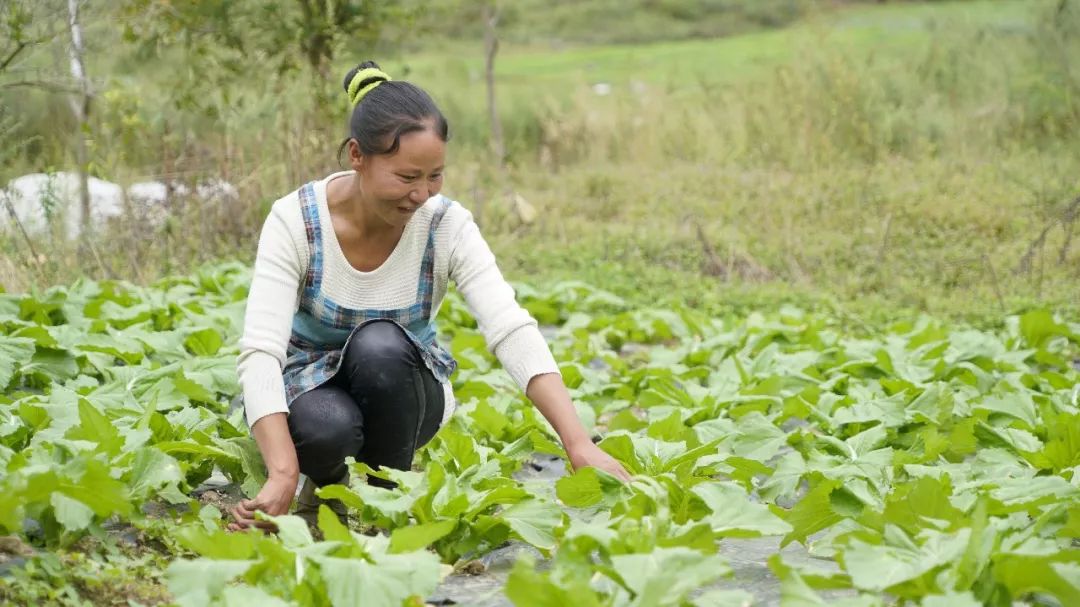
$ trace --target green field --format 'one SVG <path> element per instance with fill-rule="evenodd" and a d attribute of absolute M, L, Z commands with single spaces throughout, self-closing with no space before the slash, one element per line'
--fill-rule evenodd
<path fill-rule="evenodd" d="M 677 85 L 680 80 L 703 80 L 716 83 L 763 75 L 764 70 L 790 62 L 807 43 L 825 43 L 863 53 L 872 51 L 905 55 L 933 41 L 935 29 L 945 24 L 964 27 L 1031 28 L 1036 17 L 1050 5 L 1044 2 L 1004 2 L 990 1 L 911 4 L 851 8 L 840 12 L 819 8 L 796 24 L 785 28 L 723 38 L 668 41 L 651 43 L 596 46 L 567 43 L 558 48 L 539 44 L 510 44 L 500 52 L 496 72 L 502 85 L 537 90 L 566 85 L 568 81 L 606 82 L 624 84 L 634 79 L 652 83 Z M 411 77 L 420 82 L 437 81 L 461 68 L 478 73 L 483 69 L 483 56 L 464 42 L 442 42 L 464 57 L 447 58 L 444 54 L 413 57 L 390 65 L 411 70 Z"/>
<path fill-rule="evenodd" d="M 1002 331 L 978 331 L 925 318 L 861 331 L 845 319 L 785 307 L 774 313 L 718 318 L 683 308 L 642 308 L 580 283 L 521 290 L 523 303 L 552 330 L 550 341 L 584 424 L 635 477 L 628 485 L 589 468 L 559 480 L 529 474 L 547 456 L 564 457 L 550 429 L 493 360 L 459 299 L 451 298 L 441 314 L 441 334 L 461 364 L 453 384 L 463 407 L 420 454 L 413 472 L 375 471 L 355 463 L 352 484 L 319 490 L 350 507 L 350 529 L 324 508 L 318 542 L 299 517 L 278 517 L 279 537 L 224 532 L 223 513 L 241 492 L 252 495 L 265 479 L 257 449 L 229 401 L 238 389 L 233 370 L 248 274 L 239 264 L 212 268 L 145 288 L 86 282 L 40 294 L 0 296 L 0 386 L 0 514 L 6 574 L 0 578 L 0 599 L 16 604 L 344 605 L 411 606 L 473 572 L 486 553 L 509 545 L 550 560 L 538 570 L 532 556 L 492 573 L 513 605 L 748 605 L 760 600 L 717 552 L 752 537 L 806 545 L 811 561 L 776 554 L 767 560 L 783 605 L 816 605 L 840 596 L 844 605 L 1071 605 L 1080 597 L 1077 467 L 1080 463 L 1080 327 L 1040 310 L 1008 318 Z M 394 490 L 369 487 L 364 474 L 395 480 Z M 229 485 L 207 484 L 216 468 Z"/>

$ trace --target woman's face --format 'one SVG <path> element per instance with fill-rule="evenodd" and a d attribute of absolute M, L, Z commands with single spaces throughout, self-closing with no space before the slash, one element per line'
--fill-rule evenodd
<path fill-rule="evenodd" d="M 368 210 L 391 226 L 403 227 L 426 201 L 440 191 L 442 185 L 446 145 L 431 128 L 405 134 L 400 137 L 398 150 L 392 154 L 362 155 L 354 141 L 349 144 L 350 162 L 361 178 L 360 184 L 362 196 Z"/>

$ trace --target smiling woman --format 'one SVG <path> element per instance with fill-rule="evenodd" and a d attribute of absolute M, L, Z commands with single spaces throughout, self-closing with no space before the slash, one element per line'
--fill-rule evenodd
<path fill-rule="evenodd" d="M 626 470 L 593 444 L 577 417 L 555 362 L 533 318 L 516 303 L 514 292 L 502 276 L 469 211 L 440 194 L 449 128 L 432 98 L 415 84 L 393 80 L 373 62 L 364 62 L 349 72 L 343 83 L 353 105 L 348 139 L 342 144 L 351 169 L 306 184 L 275 202 L 261 232 L 238 359 L 246 416 L 269 472 L 268 480 L 256 497 L 241 502 L 233 511 L 232 529 L 272 526 L 255 519 L 256 510 L 275 516 L 288 512 L 301 472 L 309 478 L 299 499 L 297 513 L 314 523 L 320 501 L 314 488 L 348 481 L 345 459 L 350 456 L 371 466 L 410 469 L 415 450 L 430 440 L 449 419 L 455 404 L 450 378 L 457 364 L 439 344 L 433 322 L 451 280 L 455 283 L 492 351 L 557 432 L 574 467 L 597 466 L 626 480 Z M 345 521 L 343 504 L 327 504 Z"/>

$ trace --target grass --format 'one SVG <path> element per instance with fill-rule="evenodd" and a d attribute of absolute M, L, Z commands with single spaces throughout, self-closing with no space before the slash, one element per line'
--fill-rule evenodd
<path fill-rule="evenodd" d="M 383 64 L 431 91 L 450 118 L 453 134 L 447 193 L 475 210 L 508 278 L 539 285 L 566 278 L 587 281 L 636 301 L 689 303 L 722 313 L 734 307 L 772 306 L 787 300 L 845 309 L 866 317 L 892 318 L 928 312 L 983 323 L 1029 307 L 1048 306 L 1076 314 L 1080 258 L 1066 225 L 1051 228 L 1030 269 L 1020 272 L 1021 260 L 1040 231 L 1062 218 L 1080 190 L 1080 76 L 1068 58 L 1079 49 L 1080 7 L 1073 1 L 1056 14 L 1057 2 L 979 1 L 892 4 L 815 10 L 790 27 L 725 38 L 598 46 L 506 42 L 496 62 L 500 111 L 511 159 L 507 182 L 490 162 L 480 46 L 436 39 L 428 50 Z M 332 154 L 342 118 L 311 111 L 301 81 L 277 83 L 283 90 L 261 91 L 242 87 L 223 95 L 215 117 L 179 112 L 162 123 L 170 89 L 158 70 L 115 75 L 98 111 L 97 149 L 113 180 L 145 175 L 165 164 L 184 174 L 228 174 L 243 191 L 243 209 L 204 209 L 192 201 L 149 240 L 130 228 L 127 237 L 99 240 L 94 256 L 60 245 L 41 268 L 21 260 L 18 240 L 0 242 L 11 260 L 0 276 L 8 290 L 65 281 L 83 273 L 148 280 L 220 257 L 250 258 L 267 204 L 302 182 L 337 169 Z M 503 193 L 510 188 L 541 212 L 534 223 L 522 224 Z M 611 94 L 597 95 L 591 85 L 611 83 Z"/>
<path fill-rule="evenodd" d="M 1051 252 L 1064 246 L 1065 230 L 1054 232 L 1055 244 L 1044 246 L 1041 272 L 1015 272 L 1034 235 L 1075 195 L 1080 184 L 1071 168 L 1080 156 L 1075 130 L 1045 143 L 1028 142 L 1025 122 L 1040 123 L 1017 98 L 1016 79 L 988 74 L 999 67 L 1023 73 L 1045 4 L 980 2 L 864 9 L 822 17 L 796 28 L 715 41 L 674 42 L 639 48 L 577 49 L 563 53 L 509 52 L 501 64 L 508 75 L 563 73 L 579 96 L 566 121 L 587 117 L 560 130 L 578 145 L 559 144 L 570 160 L 550 171 L 522 167 L 515 180 L 525 197 L 546 211 L 540 225 L 492 237 L 509 274 L 532 280 L 576 277 L 650 299 L 660 294 L 721 308 L 732 298 L 763 301 L 787 298 L 843 302 L 867 314 L 935 313 L 977 321 L 1039 304 L 1075 310 L 1079 281 L 1073 254 L 1059 263 Z M 590 95 L 581 82 L 625 83 L 628 75 L 669 79 L 666 88 L 648 90 L 643 101 L 625 88 L 602 100 Z M 735 268 L 706 270 L 711 261 L 697 230 L 721 257 L 768 269 L 769 281 L 742 280 Z M 989 47 L 1003 42 L 1018 47 L 1019 59 L 992 64 Z M 667 61 L 679 72 L 647 67 Z M 803 97 L 795 108 L 786 91 Z M 724 67 L 704 74 L 706 63 Z"/>
<path fill-rule="evenodd" d="M 801 17 L 814 4 L 797 0 L 628 0 L 521 0 L 500 5 L 499 28 L 502 40 L 517 44 L 575 45 L 642 44 L 659 41 L 698 38 L 715 38 L 782 26 Z M 424 44 L 429 44 L 432 38 L 443 40 L 480 39 L 483 35 L 483 21 L 473 16 L 464 16 L 461 2 L 436 0 L 427 3 L 429 9 L 426 21 L 430 24 L 430 35 L 425 37 Z"/>
<path fill-rule="evenodd" d="M 540 179 L 525 194 L 544 208 L 557 208 L 558 220 L 546 222 L 523 235 L 497 241 L 497 247 L 511 252 L 510 274 L 545 273 L 566 265 L 600 283 L 618 281 L 619 266 L 633 268 L 628 274 L 643 294 L 700 291 L 699 299 L 723 299 L 732 284 L 748 277 L 750 286 L 815 291 L 849 302 L 870 297 L 883 305 L 953 315 L 966 309 L 992 315 L 1044 301 L 1066 306 L 1075 295 L 1076 275 L 1050 262 L 1052 278 L 1013 274 L 1026 246 L 1024 238 L 1040 229 L 1034 218 L 1017 217 L 1029 192 L 1009 179 L 1009 171 L 1030 167 L 1031 159 L 1021 155 L 990 166 L 961 161 L 896 161 L 867 173 L 860 170 L 789 173 L 778 171 L 716 171 L 703 181 L 700 168 L 688 164 L 620 179 L 616 169 L 599 169 L 577 181 L 560 185 Z M 730 261 L 732 256 L 768 269 L 773 280 L 763 285 Z M 732 276 L 724 276 L 722 268 L 708 269 L 710 260 L 697 231 L 700 227 L 720 262 L 731 265 Z M 592 188 L 595 197 L 578 206 L 560 204 L 565 195 Z M 679 206 L 680 214 L 664 214 L 654 206 Z M 553 264 L 551 249 L 563 252 Z M 620 291 L 636 290 L 624 284 Z"/>
<path fill-rule="evenodd" d="M 767 70 L 791 61 L 808 44 L 823 44 L 862 54 L 887 52 L 905 55 L 932 41 L 939 23 L 1028 30 L 1047 2 L 1002 1 L 903 3 L 882 6 L 816 10 L 794 26 L 720 38 L 664 41 L 647 44 L 578 45 L 566 44 L 555 45 L 502 43 L 495 70 L 501 88 L 526 88 L 531 92 L 550 91 L 552 86 L 589 82 L 628 84 L 634 80 L 670 86 L 701 80 L 715 84 L 769 74 Z M 460 42 L 450 42 L 438 53 L 424 53 L 389 63 L 399 71 L 408 70 L 410 77 L 431 87 L 453 84 L 447 75 L 480 78 L 483 70 L 482 48 Z"/>

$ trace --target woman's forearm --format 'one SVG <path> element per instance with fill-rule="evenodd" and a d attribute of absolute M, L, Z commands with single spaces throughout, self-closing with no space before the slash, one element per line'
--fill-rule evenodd
<path fill-rule="evenodd" d="M 258 445 L 270 477 L 297 478 L 299 474 L 298 461 L 294 445 L 288 428 L 287 413 L 274 413 L 263 417 L 256 421 L 252 428 L 252 432 Z"/>
<path fill-rule="evenodd" d="M 534 376 L 527 386 L 526 395 L 553 427 L 568 451 L 579 445 L 592 442 L 579 418 L 561 376 L 555 372 Z"/>
<path fill-rule="evenodd" d="M 560 375 L 555 372 L 534 376 L 529 382 L 526 392 L 529 397 L 557 432 L 573 468 L 576 471 L 586 467 L 594 467 L 625 481 L 631 480 L 631 476 L 621 464 L 594 444 L 579 418 Z"/>

